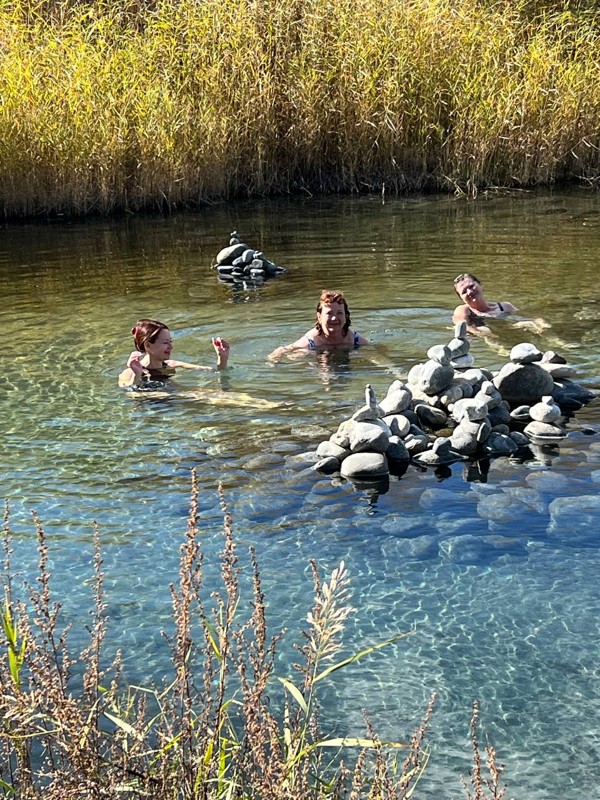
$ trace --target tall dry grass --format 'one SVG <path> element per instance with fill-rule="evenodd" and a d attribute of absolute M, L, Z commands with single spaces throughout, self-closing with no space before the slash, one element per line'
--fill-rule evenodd
<path fill-rule="evenodd" d="M 146 4 L 133 0 L 0 0 L 0 201 L 4 215 L 105 212 L 201 203 L 214 198 L 301 191 L 343 191 L 457 190 L 472 193 L 488 185 L 528 185 L 575 179 L 597 182 L 600 164 L 600 16 L 592 3 L 510 0 L 157 0 Z"/>

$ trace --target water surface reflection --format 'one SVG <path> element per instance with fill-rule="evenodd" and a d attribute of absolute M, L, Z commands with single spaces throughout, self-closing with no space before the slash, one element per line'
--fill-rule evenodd
<path fill-rule="evenodd" d="M 362 732 L 362 708 L 367 706 L 385 738 L 405 738 L 423 711 L 431 689 L 440 693 L 428 787 L 441 798 L 460 795 L 459 773 L 468 769 L 468 722 L 471 699 L 480 698 L 484 723 L 506 767 L 512 794 L 534 800 L 573 793 L 594 796 L 599 779 L 598 669 L 600 644 L 597 608 L 600 441 L 586 432 L 600 430 L 600 408 L 596 402 L 574 415 L 562 446 L 533 449 L 527 459 L 497 459 L 433 471 L 411 467 L 382 486 L 355 486 L 315 474 L 302 455 L 362 402 L 367 381 L 379 392 L 450 334 L 454 275 L 473 270 L 496 295 L 553 324 L 536 342 L 544 350 L 564 341 L 581 381 L 594 386 L 600 373 L 597 326 L 600 297 L 597 252 L 599 198 L 594 193 L 483 197 L 475 203 L 438 197 L 382 203 L 374 198 L 216 206 L 196 215 L 50 226 L 5 227 L 0 254 L 0 287 L 4 301 L 2 326 L 8 354 L 2 373 L 3 489 L 11 501 L 18 567 L 28 576 L 36 560 L 30 508 L 38 510 L 50 534 L 54 578 L 64 596 L 66 613 L 79 620 L 86 607 L 93 519 L 101 525 L 114 643 L 124 647 L 128 675 L 139 681 L 162 673 L 166 651 L 155 633 L 170 622 L 169 582 L 174 578 L 187 511 L 190 468 L 196 467 L 201 483 L 201 511 L 209 583 L 216 580 L 216 555 L 221 547 L 217 484 L 221 481 L 234 516 L 240 552 L 254 544 L 261 562 L 273 628 L 301 626 L 310 602 L 309 558 L 316 557 L 325 572 L 345 558 L 352 575 L 359 614 L 347 633 L 349 651 L 415 625 L 416 635 L 337 678 L 328 710 L 330 725 L 340 731 Z M 130 326 L 142 315 L 163 318 L 173 329 L 178 359 L 212 363 L 211 335 L 225 335 L 233 342 L 228 391 L 269 400 L 273 407 L 207 402 L 222 387 L 218 375 L 181 374 L 171 396 L 133 400 L 116 390 L 116 377 L 130 349 Z M 313 323 L 315 299 L 323 288 L 341 288 L 347 295 L 356 328 L 378 346 L 344 353 L 310 355 L 272 366 L 265 358 L 277 345 L 294 340 Z M 239 291 L 218 283 L 209 266 L 233 229 L 289 271 L 257 289 Z M 497 349 L 478 339 L 471 348 L 478 365 L 496 368 L 521 334 L 499 320 Z M 285 674 L 295 655 L 289 644 L 281 651 L 279 669 Z"/>

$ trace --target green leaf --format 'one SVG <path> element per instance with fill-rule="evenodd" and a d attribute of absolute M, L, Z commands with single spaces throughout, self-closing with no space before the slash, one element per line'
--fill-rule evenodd
<path fill-rule="evenodd" d="M 1 779 L 0 780 L 0 788 L 11 794 L 15 794 L 15 790 L 12 786 Z"/>
<path fill-rule="evenodd" d="M 375 645 L 369 647 L 335 664 L 331 665 L 321 672 L 313 679 L 313 683 L 320 681 L 335 671 L 348 665 L 375 651 L 385 647 L 401 639 L 411 635 L 415 632 L 413 630 L 396 635 L 389 639 Z"/>
<path fill-rule="evenodd" d="M 304 698 L 302 694 L 298 688 L 288 679 L 279 677 L 279 680 L 290 693 L 294 698 L 300 707 L 307 716 L 308 713 L 308 707 Z"/>

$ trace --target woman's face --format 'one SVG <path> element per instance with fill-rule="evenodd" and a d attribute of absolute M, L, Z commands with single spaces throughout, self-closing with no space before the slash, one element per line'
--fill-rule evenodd
<path fill-rule="evenodd" d="M 173 348 L 171 333 L 168 329 L 162 329 L 158 334 L 154 342 L 146 342 L 145 347 L 146 352 L 152 359 L 163 362 L 169 359 Z"/>
<path fill-rule="evenodd" d="M 479 282 L 470 277 L 466 277 L 455 285 L 455 288 L 460 298 L 467 303 L 473 302 L 480 298 L 483 295 L 482 286 Z"/>
<path fill-rule="evenodd" d="M 344 303 L 334 302 L 330 304 L 322 304 L 320 312 L 317 315 L 317 319 L 320 324 L 324 335 L 328 336 L 342 330 L 346 322 L 346 315 Z"/>

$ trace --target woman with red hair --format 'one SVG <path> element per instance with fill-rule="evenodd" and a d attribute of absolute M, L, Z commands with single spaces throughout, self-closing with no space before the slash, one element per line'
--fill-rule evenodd
<path fill-rule="evenodd" d="M 282 356 L 298 350 L 316 350 L 328 348 L 338 348 L 355 349 L 361 345 L 368 344 L 368 340 L 350 327 L 351 323 L 350 313 L 344 296 L 340 291 L 324 290 L 321 294 L 316 309 L 316 321 L 314 327 L 305 333 L 303 337 L 292 343 L 278 348 L 268 356 L 269 360 L 276 360 Z"/>
<path fill-rule="evenodd" d="M 118 381 L 120 387 L 142 387 L 165 383 L 180 368 L 199 370 L 208 370 L 212 368 L 171 359 L 173 344 L 171 333 L 167 325 L 157 320 L 140 319 L 131 331 L 134 337 L 135 349 L 129 357 L 126 368 L 120 375 Z M 230 346 L 226 340 L 219 337 L 211 339 L 217 355 L 217 369 L 223 369 L 227 364 Z"/>

